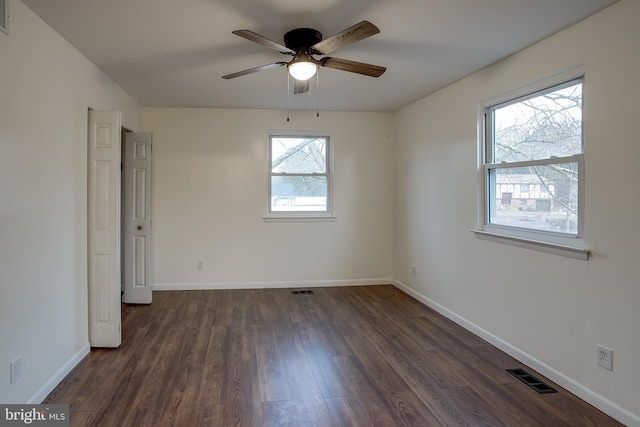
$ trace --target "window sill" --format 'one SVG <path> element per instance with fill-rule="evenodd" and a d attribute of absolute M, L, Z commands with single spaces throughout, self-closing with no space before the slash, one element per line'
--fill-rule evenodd
<path fill-rule="evenodd" d="M 547 253 L 571 258 L 579 260 L 586 261 L 590 258 L 591 254 L 590 250 L 559 244 L 539 241 L 518 237 L 511 236 L 478 230 L 471 230 L 479 239 L 510 245 L 527 249 L 535 250 Z"/>
<path fill-rule="evenodd" d="M 337 218 L 334 216 L 270 216 L 268 217 L 263 217 L 264 222 L 268 223 L 275 222 L 285 222 L 289 223 L 294 222 L 334 222 Z"/>

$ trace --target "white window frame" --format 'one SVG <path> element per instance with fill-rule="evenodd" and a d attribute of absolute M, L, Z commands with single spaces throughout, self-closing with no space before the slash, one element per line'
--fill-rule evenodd
<path fill-rule="evenodd" d="M 585 78 L 584 66 L 580 65 L 565 71 L 482 101 L 478 104 L 478 209 L 477 226 L 474 231 L 479 238 L 582 260 L 588 260 L 591 252 L 585 248 L 584 229 L 584 120 L 582 134 L 582 152 L 568 157 L 555 157 L 539 160 L 504 163 L 491 163 L 493 146 L 492 111 L 499 107 L 534 97 L 542 93 L 560 89 L 564 85 L 570 85 L 581 79 L 583 86 L 583 116 L 584 118 Z M 491 200 L 490 171 L 495 169 L 565 163 L 574 162 L 578 164 L 578 204 L 577 233 L 573 234 L 529 229 L 489 223 L 491 204 L 496 202 Z"/>
<path fill-rule="evenodd" d="M 334 221 L 333 210 L 333 160 L 334 142 L 332 133 L 327 131 L 274 130 L 269 130 L 267 138 L 267 162 L 266 209 L 266 213 L 263 218 L 265 222 L 303 222 Z M 326 163 L 327 169 L 325 173 L 298 174 L 293 174 L 273 173 L 271 165 L 272 149 L 272 138 L 276 137 L 319 137 L 326 138 Z M 271 208 L 271 180 L 273 176 L 285 176 L 284 175 L 307 176 L 325 176 L 327 180 L 327 209 L 324 211 L 273 211 Z"/>

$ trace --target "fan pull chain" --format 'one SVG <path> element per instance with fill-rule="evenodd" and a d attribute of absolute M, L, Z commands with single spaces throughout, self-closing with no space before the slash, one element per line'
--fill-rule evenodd
<path fill-rule="evenodd" d="M 319 71 L 320 67 L 316 66 L 317 67 L 316 76 L 316 85 L 317 103 L 317 117 L 319 117 Z"/>
<path fill-rule="evenodd" d="M 289 114 L 290 112 L 290 76 L 288 72 L 286 73 L 287 75 L 287 117 L 286 121 L 289 122 L 290 120 Z"/>

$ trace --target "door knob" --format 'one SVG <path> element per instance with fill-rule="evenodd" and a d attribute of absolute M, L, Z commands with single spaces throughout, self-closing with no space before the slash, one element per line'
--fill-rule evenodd
<path fill-rule="evenodd" d="M 139 225 L 137 226 L 137 230 L 142 230 L 143 227 Z"/>

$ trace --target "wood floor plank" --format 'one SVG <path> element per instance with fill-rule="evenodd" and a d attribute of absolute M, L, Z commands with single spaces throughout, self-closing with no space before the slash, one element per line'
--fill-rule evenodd
<path fill-rule="evenodd" d="M 213 292 L 209 291 L 202 291 L 200 297 L 200 307 L 207 308 L 216 308 L 219 303 L 219 297 L 220 293 L 217 291 Z"/>
<path fill-rule="evenodd" d="M 425 312 L 429 315 L 414 316 L 417 317 L 425 317 L 430 321 L 438 325 L 441 329 L 446 331 L 458 341 L 461 342 L 469 347 L 480 347 L 488 345 L 486 341 L 480 338 L 469 331 L 461 327 L 454 322 L 438 314 L 430 309 Z"/>
<path fill-rule="evenodd" d="M 405 332 L 406 335 L 421 346 L 426 350 L 446 349 L 457 346 L 457 342 L 447 333 L 446 333 L 434 323 L 423 317 L 414 317 L 410 318 L 403 316 L 397 316 L 387 322 L 392 322 L 398 327 Z"/>
<path fill-rule="evenodd" d="M 545 417 L 543 414 L 539 414 L 531 404 L 529 399 L 537 399 L 538 395 L 535 391 L 528 389 L 531 393 L 527 399 L 523 400 L 510 391 L 510 387 L 515 386 L 519 388 L 529 388 L 525 385 L 521 383 L 519 384 L 508 384 L 500 385 L 489 388 L 478 385 L 473 387 L 484 402 L 484 408 L 498 418 L 508 426 L 518 425 L 516 426 L 534 427 L 542 425 L 559 426 L 566 425 L 554 416 Z M 464 402 L 469 405 L 468 401 Z"/>
<path fill-rule="evenodd" d="M 294 329 L 298 336 L 307 356 L 307 358 L 315 374 L 316 379 L 325 398 L 334 397 L 343 397 L 351 394 L 349 388 L 341 371 L 340 366 L 334 358 L 328 346 L 322 338 L 317 326 L 313 323 L 296 324 Z"/>
<path fill-rule="evenodd" d="M 461 409 L 460 413 L 462 414 L 467 425 L 493 427 L 509 427 L 504 422 L 493 414 L 487 407 L 486 401 L 480 397 L 472 387 L 466 386 L 461 387 L 454 387 L 446 389 L 445 392 L 457 405 Z"/>
<path fill-rule="evenodd" d="M 200 405 L 197 409 L 195 413 L 195 420 L 191 420 L 190 424 L 187 425 L 197 427 L 217 427 L 223 425 L 222 420 L 222 405 Z"/>
<path fill-rule="evenodd" d="M 421 351 L 417 352 L 411 350 L 412 342 L 403 344 L 399 339 L 396 331 L 389 329 L 381 329 L 378 325 L 378 334 L 368 334 L 369 338 L 381 354 L 393 368 L 407 383 L 413 392 L 437 419 L 440 425 L 465 425 L 463 418 L 456 406 L 424 368 L 421 362 Z"/>
<path fill-rule="evenodd" d="M 380 301 L 370 301 L 372 305 L 378 308 L 389 316 L 393 316 L 400 315 L 410 317 L 415 317 L 424 316 L 425 312 L 425 306 L 413 298 L 406 298 L 405 296 L 395 293 L 390 293 L 388 299 Z"/>
<path fill-rule="evenodd" d="M 168 295 L 165 299 L 163 303 L 162 308 L 167 310 L 174 309 L 179 309 L 184 303 L 185 299 L 189 298 L 189 295 L 195 292 L 190 290 L 186 290 L 184 291 L 174 292 L 168 293 Z"/>
<path fill-rule="evenodd" d="M 233 308 L 234 310 L 233 290 L 221 290 L 216 292 L 220 293 L 219 294 L 218 301 L 216 308 L 216 316 L 214 322 L 215 325 L 231 325 L 233 321 Z"/>
<path fill-rule="evenodd" d="M 294 402 L 290 400 L 285 401 L 278 401 L 264 402 L 262 408 L 264 427 L 299 427 L 300 425 L 298 418 L 297 411 Z"/>
<path fill-rule="evenodd" d="M 271 323 L 271 319 L 270 315 L 269 306 L 263 302 L 256 302 L 251 305 L 254 314 L 253 316 L 255 325 L 263 325 Z"/>
<path fill-rule="evenodd" d="M 149 376 L 144 379 L 141 387 L 131 401 L 131 407 L 135 409 L 145 409 L 154 408 L 160 404 L 160 397 L 162 390 L 166 388 L 164 381 L 168 376 L 166 366 L 159 364 L 154 366 L 154 374 Z M 149 365 L 141 365 L 145 367 Z"/>
<path fill-rule="evenodd" d="M 333 321 L 327 321 L 317 322 L 314 324 L 318 326 L 318 331 L 322 336 L 324 341 L 328 346 L 329 350 L 333 356 L 347 356 L 353 354 L 353 348 L 347 340 L 348 336 L 343 333 L 346 329 L 352 332 L 347 326 L 346 322 L 331 320 Z"/>
<path fill-rule="evenodd" d="M 260 387 L 261 402 L 267 402 L 291 400 L 291 396 L 281 356 L 273 328 L 269 325 L 253 325 L 254 332 L 258 379 Z"/>
<path fill-rule="evenodd" d="M 262 412 L 262 406 L 257 378 L 257 366 L 255 360 L 239 360 L 230 362 L 225 372 L 225 380 L 223 402 L 223 412 L 222 421 L 224 426 L 253 427 L 263 425 Z"/>
<path fill-rule="evenodd" d="M 183 426 L 190 425 L 196 421 L 194 414 L 198 411 L 201 401 L 201 397 L 199 393 L 202 379 L 203 365 L 186 365 L 186 369 L 180 372 L 175 380 L 172 390 L 163 408 L 159 419 L 161 425 L 168 425 Z"/>
<path fill-rule="evenodd" d="M 404 423 L 405 426 L 410 427 L 416 426 L 427 427 L 443 425 L 437 418 L 412 391 L 406 391 L 408 392 L 394 393 L 392 395 L 396 409 Z"/>
<path fill-rule="evenodd" d="M 93 412 L 92 411 L 88 412 L 70 412 L 70 427 L 85 427 L 91 425 L 91 420 L 93 416 Z M 140 425 L 139 423 L 135 425 Z M 133 424 L 128 424 L 131 425 Z"/>
<path fill-rule="evenodd" d="M 430 350 L 420 355 L 415 354 L 413 358 L 419 366 L 429 374 L 436 382 L 441 389 L 446 389 L 454 387 L 460 387 L 469 386 L 471 379 L 466 376 L 461 362 L 448 350 L 438 349 L 440 350 Z"/>
<path fill-rule="evenodd" d="M 207 320 L 211 320 L 214 318 L 204 315 L 202 324 L 198 326 L 192 326 L 185 329 L 188 336 L 187 340 L 190 344 L 189 361 L 190 364 L 202 364 L 205 362 L 209 345 L 210 334 L 210 330 L 212 326 Z M 214 313 L 208 307 L 203 310 L 199 310 L 200 315 L 204 312 L 214 316 Z"/>
<path fill-rule="evenodd" d="M 362 411 L 362 423 L 368 425 L 384 427 L 394 425 L 399 425 L 397 420 L 392 419 L 398 415 L 394 410 L 395 408 L 389 404 L 388 398 L 390 394 L 388 390 L 384 388 L 378 388 L 376 384 L 371 378 L 367 367 L 363 366 L 359 358 L 355 356 L 345 356 L 337 358 L 341 365 L 353 396 L 352 402 L 360 407 Z"/>
<path fill-rule="evenodd" d="M 137 364 L 142 365 L 150 365 L 154 364 L 154 360 L 158 357 L 158 349 L 163 348 L 170 333 L 178 314 L 178 309 L 160 309 L 156 314 L 152 323 L 145 337 L 145 344 L 149 349 L 153 349 L 156 351 L 146 351 L 136 355 L 135 359 Z"/>
<path fill-rule="evenodd" d="M 145 378 L 149 375 L 150 366 L 140 366 L 136 367 L 132 366 L 131 369 L 121 373 L 115 380 L 117 381 L 117 393 L 111 393 L 109 397 L 104 399 L 96 409 L 91 419 L 91 424 L 96 425 L 114 425 L 112 426 L 122 425 L 128 414 L 131 396 L 135 396 L 140 388 Z"/>
<path fill-rule="evenodd" d="M 365 286 L 352 286 L 347 288 L 350 294 L 350 301 L 357 304 L 366 304 L 378 300 L 374 292 L 369 292 Z"/>
<path fill-rule="evenodd" d="M 327 404 L 332 416 L 335 426 L 348 427 L 373 426 L 371 419 L 368 418 L 366 413 L 355 397 L 348 396 L 346 397 L 342 397 L 327 399 Z"/>
<path fill-rule="evenodd" d="M 360 332 L 361 330 L 344 322 L 336 322 L 337 327 L 333 332 L 343 337 L 348 344 L 351 350 L 348 354 L 356 355 L 360 363 L 365 367 L 367 374 L 378 387 L 386 391 L 399 393 L 409 390 L 409 386 L 380 353 L 378 348 Z"/>
<path fill-rule="evenodd" d="M 228 355 L 233 361 L 242 361 L 255 360 L 255 341 L 253 336 L 254 332 L 252 327 L 255 323 L 253 320 L 253 314 L 250 305 L 244 306 L 235 306 L 233 309 L 233 319 L 231 331 L 231 344 Z"/>
<path fill-rule="evenodd" d="M 251 297 L 251 303 L 261 303 L 267 306 L 281 306 L 286 304 L 286 297 L 289 290 L 283 289 L 258 289 L 252 290 Z"/>
<path fill-rule="evenodd" d="M 198 291 L 192 291 L 186 296 L 188 297 L 183 298 L 182 303 L 178 308 L 178 318 L 174 324 L 176 326 L 193 326 L 196 321 L 196 317 L 198 310 L 200 302 L 198 298 Z"/>
<path fill-rule="evenodd" d="M 205 305 L 207 301 L 201 301 L 198 307 L 196 315 L 197 323 L 193 324 L 192 326 L 200 328 L 208 328 L 214 325 L 217 312 L 216 311 L 215 306 L 209 306 Z"/>
<path fill-rule="evenodd" d="M 130 345 L 115 349 L 100 349 L 95 352 L 97 356 L 84 366 L 91 370 L 91 374 L 85 382 L 79 387 L 72 400 L 68 402 L 61 402 L 70 404 L 70 411 L 79 412 L 97 411 L 104 400 L 113 397 L 115 386 L 123 373 L 127 370 L 130 365 L 136 365 L 132 361 L 136 349 L 140 347 L 142 340 L 145 335 L 145 330 L 136 328 L 131 336 L 137 334 L 138 340 L 131 340 Z M 97 358 L 101 356 L 102 363 L 98 364 Z"/>
<path fill-rule="evenodd" d="M 231 292 L 233 296 L 233 307 L 239 307 L 251 305 L 251 295 L 255 290 L 248 290 L 233 289 Z"/>
<path fill-rule="evenodd" d="M 578 409 L 577 403 L 578 398 L 557 386 L 553 385 L 558 391 L 558 393 L 540 395 L 522 383 L 506 384 L 505 386 L 509 393 L 522 402 L 526 402 L 535 413 L 546 422 L 549 420 L 557 420 L 558 425 L 562 424 L 571 426 L 575 425 L 593 427 L 605 425 L 610 422 L 610 418 L 590 405 L 582 406 Z M 543 379 L 539 375 L 538 379 Z"/>
<path fill-rule="evenodd" d="M 292 359 L 305 358 L 306 355 L 297 334 L 294 333 L 292 323 L 289 314 L 288 307 L 283 305 L 284 306 L 268 306 L 269 314 L 276 337 L 282 359 Z"/>
<path fill-rule="evenodd" d="M 186 336 L 184 327 L 171 328 L 167 336 L 174 337 L 156 352 L 157 357 L 152 359 L 153 363 L 146 365 L 138 365 L 137 368 L 149 365 L 151 374 L 146 377 L 137 393 L 131 397 L 134 408 L 158 408 L 155 414 L 156 418 L 160 416 L 160 411 L 171 394 L 176 378 L 184 371 L 183 344 Z"/>
<path fill-rule="evenodd" d="M 334 425 L 319 384 L 310 364 L 307 359 L 291 359 L 285 361 L 285 368 L 292 397 L 298 417 L 299 422 L 301 426 L 307 426 L 322 427 Z"/>
<path fill-rule="evenodd" d="M 123 342 L 119 349 L 93 349 L 45 399 L 44 403 L 70 403 L 72 426 L 213 426 L 390 426 L 526 426 L 617 427 L 621 424 L 393 286 L 314 288 L 314 294 L 292 295 L 290 289 L 212 290 L 154 292 L 151 305 L 122 305 Z M 554 394 L 539 394 L 504 371 L 508 368 L 524 368 L 559 391 Z"/>
<path fill-rule="evenodd" d="M 316 306 L 307 302 L 294 300 L 287 303 L 287 306 L 292 323 L 305 323 L 316 322 L 320 320 L 320 318 L 316 310 Z M 305 296 L 300 296 L 299 299 L 305 299 Z"/>
<path fill-rule="evenodd" d="M 85 367 L 77 366 L 63 380 L 45 399 L 42 403 L 47 404 L 55 402 L 71 402 L 75 400 L 77 394 L 86 383 L 91 380 L 93 373 L 93 369 Z"/>
<path fill-rule="evenodd" d="M 231 332 L 229 326 L 215 326 L 210 329 L 210 335 L 209 344 L 202 374 L 202 379 L 200 389 L 200 400 L 203 405 L 221 405 L 223 401 L 223 397 L 225 376 L 225 353 L 230 346 Z"/>
<path fill-rule="evenodd" d="M 153 320 L 154 319 L 153 314 L 156 309 L 155 304 L 154 306 L 148 305 L 136 305 L 136 306 L 124 304 L 123 303 L 121 312 L 122 312 L 121 326 L 123 335 L 128 331 L 134 328 L 146 328 L 150 327 Z"/>
<path fill-rule="evenodd" d="M 127 416 L 123 421 L 122 426 L 138 426 L 151 427 L 153 424 L 153 415 L 154 409 L 144 408 L 130 408 L 127 414 Z M 92 424 L 87 423 L 83 426 L 88 426 Z M 73 414 L 71 418 L 73 419 Z"/>

